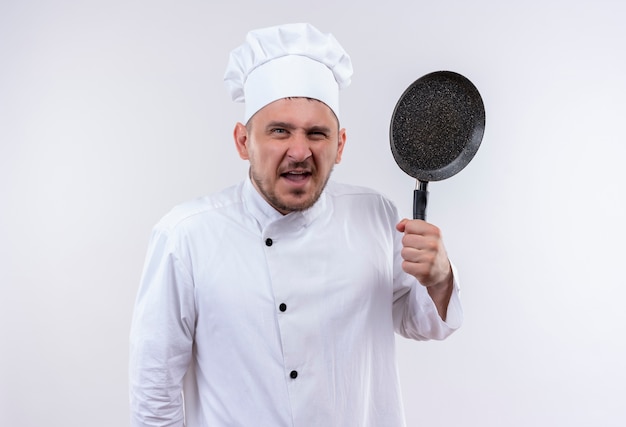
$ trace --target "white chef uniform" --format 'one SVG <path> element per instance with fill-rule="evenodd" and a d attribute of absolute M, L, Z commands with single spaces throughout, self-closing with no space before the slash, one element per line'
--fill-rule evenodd
<path fill-rule="evenodd" d="M 189 427 L 231 426 L 364 427 L 392 427 L 404 425 L 394 346 L 394 331 L 415 339 L 443 339 L 461 325 L 461 311 L 456 284 L 444 323 L 423 286 L 401 270 L 401 234 L 394 229 L 399 218 L 393 205 L 374 191 L 330 182 L 319 201 L 307 211 L 281 215 L 263 199 L 248 180 L 216 195 L 178 206 L 155 227 L 138 296 L 131 335 L 131 407 L 134 426 L 182 426 L 183 408 L 181 393 L 184 374 L 188 373 L 185 388 L 186 419 Z"/>

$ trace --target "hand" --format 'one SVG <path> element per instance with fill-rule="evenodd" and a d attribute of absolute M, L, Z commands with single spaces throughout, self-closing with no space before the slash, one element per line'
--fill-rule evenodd
<path fill-rule="evenodd" d="M 403 248 L 400 254 L 404 260 L 402 266 L 405 272 L 415 277 L 424 286 L 431 288 L 437 287 L 448 289 L 452 283 L 452 275 L 451 266 L 441 236 L 439 228 L 422 220 L 412 220 L 404 219 L 397 224 L 396 229 L 405 234 L 402 240 Z"/>

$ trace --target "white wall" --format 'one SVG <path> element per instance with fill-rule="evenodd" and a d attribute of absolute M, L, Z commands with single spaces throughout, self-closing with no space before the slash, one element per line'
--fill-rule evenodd
<path fill-rule="evenodd" d="M 408 426 L 622 426 L 626 424 L 625 280 L 621 272 L 626 213 L 624 184 L 626 72 L 624 2 L 527 0 L 516 5 L 492 0 L 431 2 L 388 0 L 374 7 L 355 2 L 231 1 L 217 7 L 206 0 L 64 1 L 3 0 L 0 4 L 0 426 L 103 427 L 127 425 L 127 339 L 131 312 L 151 226 L 176 203 L 222 188 L 243 178 L 247 167 L 237 156 L 230 138 L 234 123 L 242 117 L 242 107 L 231 103 L 221 81 L 229 50 L 241 43 L 248 29 L 286 22 L 307 21 L 336 36 L 353 57 L 355 72 L 352 86 L 343 93 L 342 109 L 349 139 L 343 162 L 335 171 L 335 179 L 375 187 L 392 198 L 409 217 L 414 181 L 398 169 L 389 150 L 388 130 L 391 112 L 403 90 L 419 76 L 442 68 L 469 76 L 480 90 L 487 109 L 487 127 L 482 146 L 471 164 L 456 177 L 432 185 L 428 218 L 443 229 L 447 246 L 461 273 L 466 314 L 466 326 L 446 342 L 416 343 L 398 339 Z"/>

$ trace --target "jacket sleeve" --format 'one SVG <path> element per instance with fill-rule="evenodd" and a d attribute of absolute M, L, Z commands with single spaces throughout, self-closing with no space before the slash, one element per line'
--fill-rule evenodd
<path fill-rule="evenodd" d="M 419 283 L 415 278 L 403 272 L 400 280 L 400 285 L 394 288 L 393 316 L 395 331 L 404 337 L 419 340 L 442 340 L 446 338 L 461 326 L 463 317 L 459 294 L 458 275 L 455 267 L 453 265 L 454 287 L 447 310 L 446 321 L 443 321 L 439 315 L 436 307 L 429 295 L 426 288 Z"/>
<path fill-rule="evenodd" d="M 130 337 L 129 381 L 130 397 L 131 427 L 157 426 L 162 427 L 182 427 L 184 422 L 182 387 L 183 378 L 191 360 L 196 315 L 193 282 L 189 268 L 181 251 L 181 246 L 168 230 L 154 228 L 134 309 Z"/>

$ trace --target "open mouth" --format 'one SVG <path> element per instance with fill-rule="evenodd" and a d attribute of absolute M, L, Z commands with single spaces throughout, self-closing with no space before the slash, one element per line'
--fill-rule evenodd
<path fill-rule="evenodd" d="M 307 171 L 287 171 L 289 172 L 282 173 L 280 176 L 292 182 L 300 182 L 305 181 L 312 175 L 311 172 Z"/>

